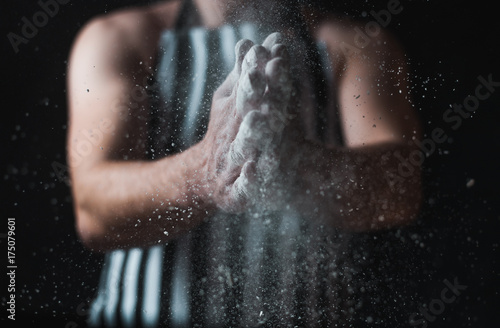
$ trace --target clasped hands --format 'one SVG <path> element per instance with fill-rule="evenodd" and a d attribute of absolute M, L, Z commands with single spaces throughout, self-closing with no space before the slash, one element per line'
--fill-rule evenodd
<path fill-rule="evenodd" d="M 286 197 L 286 177 L 282 170 L 282 151 L 283 132 L 290 119 L 288 109 L 294 97 L 289 55 L 281 34 L 273 33 L 266 38 L 262 45 L 257 45 L 249 40 L 241 40 L 235 45 L 236 62 L 234 68 L 224 82 L 214 94 L 207 133 L 202 141 L 204 152 L 204 174 L 207 182 L 205 187 L 207 195 L 217 208 L 230 213 L 238 213 L 253 208 L 272 210 L 278 210 Z"/>

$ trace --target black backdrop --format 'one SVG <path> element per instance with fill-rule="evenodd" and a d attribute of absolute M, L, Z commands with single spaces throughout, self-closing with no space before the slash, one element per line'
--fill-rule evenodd
<path fill-rule="evenodd" d="M 407 51 L 412 70 L 413 96 L 428 137 L 433 129 L 442 128 L 453 140 L 439 145 L 424 162 L 426 199 L 421 218 L 417 225 L 393 234 L 407 236 L 405 244 L 416 244 L 420 250 L 403 254 L 421 264 L 413 281 L 420 291 L 418 304 L 428 304 L 439 295 L 444 286 L 443 279 L 456 279 L 468 288 L 433 322 L 429 322 L 429 327 L 498 327 L 500 322 L 495 311 L 499 303 L 498 237 L 499 229 L 498 183 L 500 123 L 500 88 L 488 98 L 481 101 L 476 112 L 455 130 L 441 116 L 454 103 L 461 103 L 479 84 L 478 77 L 492 75 L 493 80 L 500 81 L 498 36 L 500 31 L 493 6 L 485 1 L 419 1 L 401 0 L 403 11 L 393 17 L 388 27 L 400 40 Z M 0 242 L 5 257 L 7 245 L 5 237 L 8 217 L 16 217 L 16 318 L 35 325 L 50 321 L 54 327 L 83 327 L 88 301 L 95 291 L 102 256 L 86 250 L 76 239 L 70 193 L 62 174 L 55 174 L 53 163 L 65 164 L 66 107 L 65 80 L 66 61 L 72 41 L 79 28 L 93 16 L 142 1 L 74 1 L 60 6 L 59 12 L 49 19 L 27 43 L 20 44 L 16 54 L 8 38 L 9 31 L 20 34 L 24 16 L 30 20 L 41 9 L 37 1 L 16 1 L 1 5 L 1 106 L 2 163 L 0 174 L 2 188 Z M 338 4 L 325 1 L 323 6 L 367 20 L 371 19 L 367 12 L 386 8 L 388 0 L 370 1 L 354 0 Z M 1 321 L 7 321 L 7 282 L 0 289 L 2 293 Z M 6 257 L 0 261 L 5 269 Z M 400 326 L 411 326 L 407 322 Z"/>

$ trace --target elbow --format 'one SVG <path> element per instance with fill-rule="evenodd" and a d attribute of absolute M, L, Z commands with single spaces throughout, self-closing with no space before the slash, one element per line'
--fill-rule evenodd
<path fill-rule="evenodd" d="M 385 222 L 380 225 L 386 225 L 386 228 L 399 228 L 409 226 L 415 223 L 418 219 L 420 215 L 423 200 L 422 179 L 421 167 L 414 167 L 410 175 L 404 177 L 400 174 L 396 184 L 391 186 L 386 192 L 386 199 L 381 207 L 384 209 L 381 214 Z"/>
<path fill-rule="evenodd" d="M 420 200 L 413 202 L 414 203 L 401 204 L 400 208 L 392 213 L 389 213 L 385 216 L 386 220 L 385 224 L 380 224 L 385 228 L 389 229 L 398 228 L 402 228 L 410 226 L 416 222 L 419 217 L 421 204 L 420 205 Z M 380 222 L 380 216 L 379 218 Z"/>
<path fill-rule="evenodd" d="M 93 251 L 100 252 L 106 251 L 109 247 L 106 247 L 109 237 L 109 226 L 106 222 L 106 218 L 105 218 L 95 210 L 96 206 L 92 193 L 88 191 L 90 189 L 76 179 L 72 179 L 72 186 L 73 202 L 74 204 L 73 211 L 75 219 L 75 228 L 78 239 L 85 247 Z"/>
<path fill-rule="evenodd" d="M 422 205 L 423 197 L 420 183 L 415 180 L 407 190 L 400 189 L 395 193 L 388 193 L 386 197 L 372 201 L 370 206 L 365 207 L 365 212 L 355 212 L 343 218 L 343 229 L 354 233 L 373 232 L 408 227 L 415 223 L 419 218 Z"/>
<path fill-rule="evenodd" d="M 81 243 L 87 248 L 94 251 L 101 252 L 106 250 L 105 243 L 106 245 L 106 230 L 104 226 L 92 215 L 92 213 L 85 209 L 79 206 L 75 209 L 76 221 L 76 229 L 78 237 Z"/>

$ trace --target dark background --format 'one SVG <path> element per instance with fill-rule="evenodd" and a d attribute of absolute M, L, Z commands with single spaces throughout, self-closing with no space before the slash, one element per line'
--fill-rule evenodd
<path fill-rule="evenodd" d="M 428 327 L 499 327 L 500 321 L 495 311 L 499 305 L 499 198 L 497 190 L 499 182 L 500 88 L 480 104 L 478 110 L 455 131 L 442 119 L 442 113 L 453 103 L 461 103 L 479 84 L 477 77 L 492 74 L 493 80 L 500 81 L 499 63 L 500 49 L 498 39 L 500 32 L 494 7 L 486 1 L 415 1 L 401 0 L 403 11 L 393 17 L 388 27 L 406 48 L 411 69 L 415 105 L 428 135 L 434 128 L 442 128 L 454 142 L 441 144 L 425 161 L 425 202 L 421 217 L 416 225 L 391 234 L 402 242 L 408 252 L 396 253 L 417 263 L 411 281 L 420 292 L 411 300 L 423 306 L 439 296 L 445 279 L 457 280 L 468 288 Z M 61 6 L 59 11 L 28 43 L 19 45 L 19 52 L 15 54 L 7 38 L 8 31 L 20 34 L 23 15 L 30 19 L 40 8 L 36 1 L 3 2 L 0 8 L 1 40 L 1 109 L 2 164 L 0 171 L 2 190 L 0 233 L 6 233 L 8 217 L 16 217 L 17 272 L 16 279 L 16 317 L 35 326 L 48 321 L 54 327 L 83 327 L 88 302 L 95 292 L 102 256 L 88 251 L 80 244 L 75 235 L 71 196 L 67 184 L 53 169 L 53 163 L 65 164 L 65 144 L 67 113 L 65 86 L 66 61 L 72 41 L 80 27 L 92 17 L 128 5 L 146 2 L 136 1 L 73 1 Z M 337 4 L 324 1 L 323 6 L 362 19 L 371 19 L 362 12 L 385 9 L 388 1 L 370 1 L 355 0 Z M 6 284 L 0 287 L 2 293 L 1 321 L 6 320 Z M 397 268 L 404 262 L 388 256 L 387 260 Z M 465 186 L 471 178 L 476 182 L 472 187 Z M 5 255 L 6 239 L 0 240 Z M 408 313 L 417 312 L 419 308 L 408 308 Z M 410 323 L 401 321 L 400 326 L 408 327 Z"/>

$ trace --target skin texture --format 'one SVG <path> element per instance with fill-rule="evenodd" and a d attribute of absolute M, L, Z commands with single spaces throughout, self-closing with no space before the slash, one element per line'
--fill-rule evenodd
<path fill-rule="evenodd" d="M 157 41 L 162 30 L 171 28 L 180 7 L 180 1 L 170 1 L 150 7 L 129 9 L 94 19 L 82 29 L 73 46 L 68 71 L 69 131 L 67 142 L 77 227 L 81 239 L 88 247 L 98 250 L 144 246 L 164 242 L 194 228 L 215 211 L 239 212 L 251 210 L 257 200 L 265 209 L 274 210 L 291 206 L 302 215 L 318 222 L 353 231 L 365 231 L 388 228 L 409 223 L 417 216 L 421 197 L 419 168 L 415 167 L 412 175 L 402 178 L 397 166 L 415 149 L 411 140 L 419 137 L 419 125 L 409 99 L 404 54 L 392 37 L 383 31 L 358 53 L 347 54 L 342 51 L 342 42 L 353 43 L 355 23 L 331 17 L 314 16 L 308 24 L 314 40 L 325 42 L 335 70 L 336 90 L 327 90 L 338 98 L 345 148 L 314 139 L 313 112 L 305 99 L 308 92 L 294 87 L 292 71 L 301 56 L 290 50 L 295 48 L 293 34 L 286 30 L 270 36 L 262 45 L 254 45 L 249 41 L 241 41 L 235 49 L 237 61 L 235 67 L 214 95 L 207 134 L 199 143 L 181 153 L 154 161 L 146 161 L 148 106 L 147 97 L 134 97 L 136 91 L 147 90 L 155 59 Z M 197 2 L 205 27 L 216 27 L 227 22 L 239 21 L 243 13 L 222 11 L 224 1 Z M 250 15 L 253 20 L 260 16 L 280 22 L 280 6 L 268 11 Z M 81 152 L 88 134 L 95 141 L 82 157 Z"/>

